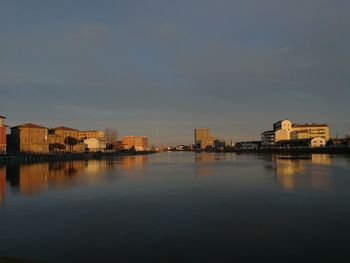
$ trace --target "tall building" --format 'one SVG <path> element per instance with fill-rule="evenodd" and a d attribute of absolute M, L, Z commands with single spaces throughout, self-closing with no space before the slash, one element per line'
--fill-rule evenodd
<path fill-rule="evenodd" d="M 122 138 L 122 142 L 123 148 L 128 150 L 134 147 L 136 151 L 142 151 L 147 150 L 148 146 L 148 138 L 145 136 L 125 136 Z"/>
<path fill-rule="evenodd" d="M 11 128 L 11 134 L 8 135 L 8 141 L 7 148 L 8 152 L 13 153 L 25 152 L 38 153 L 48 153 L 49 149 L 48 142 L 48 129 L 45 127 L 40 125 L 29 123 L 17 126 Z"/>
<path fill-rule="evenodd" d="M 199 149 L 204 149 L 209 146 L 213 146 L 214 141 L 214 137 L 211 134 L 211 130 L 208 128 L 198 128 L 194 130 L 194 137 L 195 143 Z"/>
<path fill-rule="evenodd" d="M 6 127 L 8 127 L 4 124 L 4 120 L 7 118 L 3 116 L 0 116 L 0 154 L 4 154 L 6 151 Z"/>
<path fill-rule="evenodd" d="M 281 120 L 273 124 L 273 128 L 275 133 L 275 142 L 277 142 L 283 140 L 290 140 L 290 134 L 292 130 L 292 122 L 287 119 L 283 119 L 285 120 Z"/>

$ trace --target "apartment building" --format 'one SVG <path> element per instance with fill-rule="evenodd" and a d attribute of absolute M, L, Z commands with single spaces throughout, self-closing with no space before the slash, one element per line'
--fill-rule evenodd
<path fill-rule="evenodd" d="M 11 133 L 7 137 L 7 151 L 10 153 L 18 153 L 22 152 L 33 153 L 49 153 L 48 138 L 48 128 L 37 124 L 30 123 L 26 123 L 21 125 L 17 126 L 11 128 Z"/>

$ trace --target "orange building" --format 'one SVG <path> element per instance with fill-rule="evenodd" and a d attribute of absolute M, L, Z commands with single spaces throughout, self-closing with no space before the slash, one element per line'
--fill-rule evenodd
<path fill-rule="evenodd" d="M 48 138 L 49 142 L 50 145 L 55 144 L 57 144 L 64 145 L 64 149 L 61 150 L 64 151 L 70 151 L 70 147 L 65 141 L 67 137 L 71 137 L 77 140 L 78 142 L 77 144 L 72 147 L 72 151 L 75 152 L 84 152 L 85 148 L 84 143 L 79 142 L 79 131 L 75 129 L 63 126 L 61 126 L 51 129 L 50 129 Z"/>
<path fill-rule="evenodd" d="M 6 119 L 6 117 L 2 116 L 0 116 L 0 154 L 2 154 L 6 152 L 6 125 L 4 123 L 4 119 Z"/>
<path fill-rule="evenodd" d="M 48 153 L 49 149 L 48 144 L 48 129 L 45 127 L 40 125 L 29 123 L 17 126 L 11 128 L 11 134 L 8 135 L 7 148 L 8 152 L 13 153 L 25 152 L 40 153 Z"/>
<path fill-rule="evenodd" d="M 124 136 L 122 140 L 122 142 L 123 148 L 128 150 L 134 147 L 136 151 L 142 151 L 147 150 L 148 146 L 148 138 L 145 136 Z"/>

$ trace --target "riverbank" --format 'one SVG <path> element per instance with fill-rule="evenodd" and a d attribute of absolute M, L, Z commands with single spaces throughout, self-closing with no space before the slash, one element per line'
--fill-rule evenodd
<path fill-rule="evenodd" d="M 120 157 L 125 156 L 142 155 L 156 153 L 152 151 L 125 151 L 123 152 L 109 152 L 87 153 L 60 153 L 38 154 L 31 153 L 27 154 L 9 155 L 0 155 L 0 164 L 15 163 L 33 163 L 55 161 L 60 161 L 83 160 L 89 160 L 108 159 Z"/>
<path fill-rule="evenodd" d="M 273 154 L 323 154 L 350 154 L 350 149 L 349 147 L 345 148 L 346 147 L 342 148 L 286 148 L 266 149 L 238 149 L 234 151 L 239 154 L 244 153 L 252 153 Z"/>

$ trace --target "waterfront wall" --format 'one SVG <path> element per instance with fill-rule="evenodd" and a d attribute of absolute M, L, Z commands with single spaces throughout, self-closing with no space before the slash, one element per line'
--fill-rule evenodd
<path fill-rule="evenodd" d="M 110 152 L 78 153 L 61 153 L 39 154 L 33 154 L 33 153 L 13 155 L 0 155 L 0 164 L 15 163 L 35 163 L 39 162 L 58 161 L 82 160 L 97 159 L 102 159 L 115 158 L 123 156 L 141 155 L 155 153 L 152 151 L 129 151 L 125 152 Z"/>

